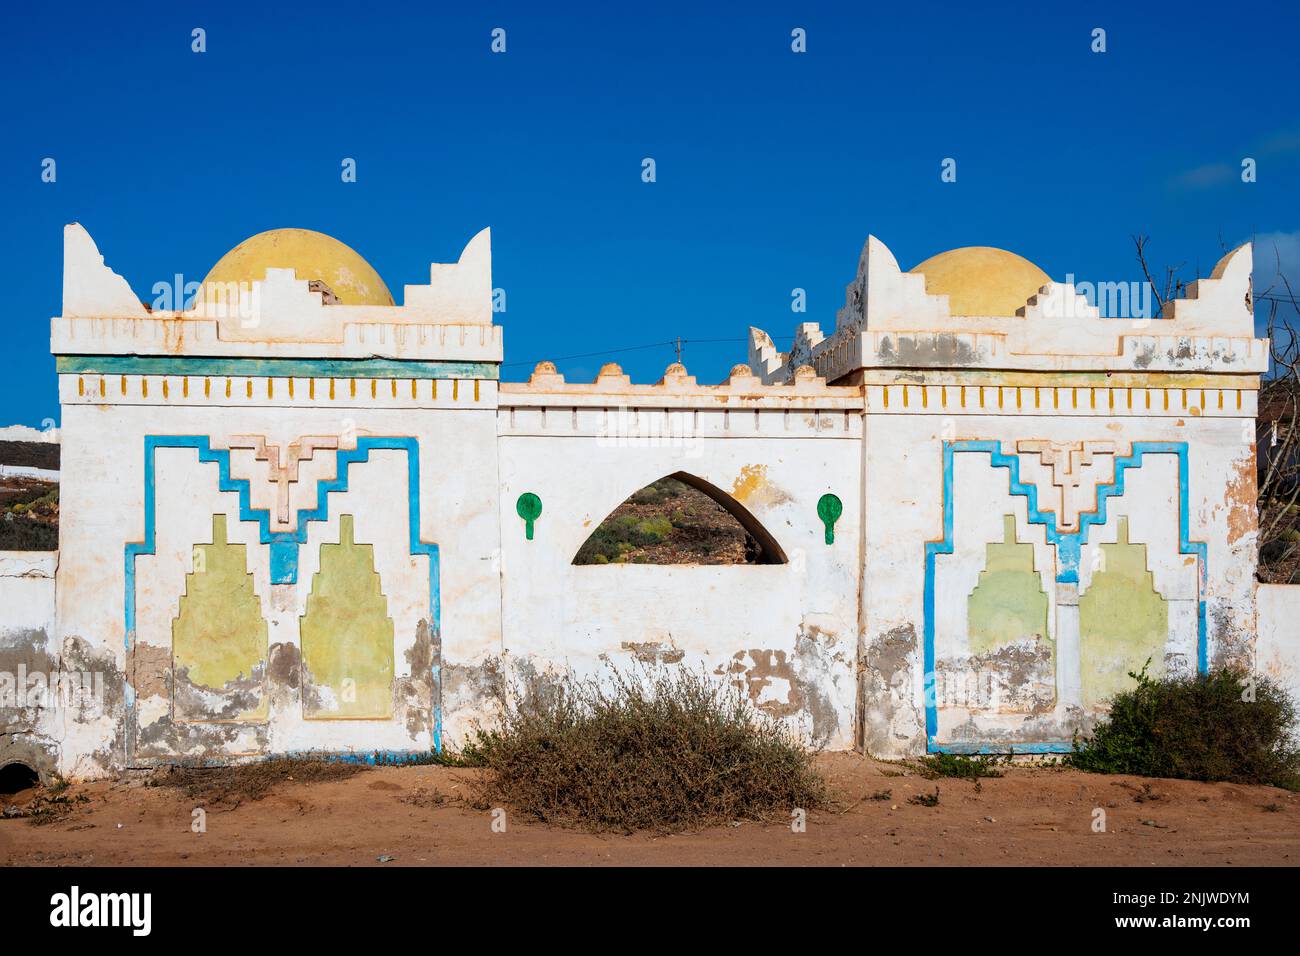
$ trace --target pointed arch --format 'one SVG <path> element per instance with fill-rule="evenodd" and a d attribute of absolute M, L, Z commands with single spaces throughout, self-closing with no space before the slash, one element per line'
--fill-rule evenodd
<path fill-rule="evenodd" d="M 731 516 L 753 543 L 753 554 L 744 562 L 748 564 L 788 564 L 787 555 L 776 539 L 752 512 L 730 494 L 705 479 L 687 472 L 677 471 L 651 482 L 639 491 L 643 491 L 654 488 L 658 483 L 670 479 L 701 493 Z M 597 536 L 619 509 L 632 500 L 638 491 L 633 491 L 623 502 L 605 517 L 574 555 L 571 563 L 580 565 L 593 562 L 581 560 L 587 545 Z"/>

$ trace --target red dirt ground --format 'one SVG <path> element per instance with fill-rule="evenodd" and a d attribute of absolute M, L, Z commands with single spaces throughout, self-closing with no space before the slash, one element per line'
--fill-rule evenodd
<path fill-rule="evenodd" d="M 472 771 L 428 766 L 369 770 L 340 781 L 281 783 L 265 798 L 228 809 L 208 808 L 206 834 L 191 833 L 193 801 L 176 788 L 143 786 L 149 775 L 73 786 L 68 792 L 89 797 L 64 818 L 39 827 L 24 819 L 0 819 L 0 862 L 9 865 L 379 865 L 379 857 L 393 857 L 385 865 L 1003 865 L 1294 865 L 1300 862 L 1300 794 L 1266 787 L 1094 775 L 1055 768 L 1010 767 L 1003 778 L 983 780 L 979 789 L 966 780 L 926 780 L 913 770 L 853 754 L 819 756 L 840 806 L 809 814 L 806 832 L 793 833 L 788 825 L 743 823 L 679 835 L 598 835 L 552 829 L 507 817 L 506 833 L 492 832 L 490 812 L 472 809 L 464 798 Z M 935 808 L 908 803 L 908 797 L 933 793 L 938 786 L 940 802 Z M 1107 813 L 1107 833 L 1092 833 L 1094 807 Z M 892 791 L 889 800 L 870 799 L 884 789 Z"/>

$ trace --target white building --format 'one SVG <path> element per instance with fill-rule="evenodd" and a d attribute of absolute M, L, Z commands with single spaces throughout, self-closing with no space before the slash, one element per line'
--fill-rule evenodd
<path fill-rule="evenodd" d="M 503 680 L 655 661 L 717 673 L 821 746 L 895 756 L 931 751 L 1064 751 L 1136 669 L 1182 674 L 1223 664 L 1293 674 L 1297 652 L 1295 595 L 1269 592 L 1269 620 L 1257 623 L 1254 411 L 1268 343 L 1253 336 L 1250 246 L 1234 249 L 1159 320 L 1101 318 L 1085 298 L 1012 253 L 978 248 L 944 253 L 905 273 L 882 242 L 869 238 L 832 332 L 801 324 L 788 354 L 752 329 L 749 361 L 712 386 L 671 365 L 657 384 L 634 384 L 612 364 L 593 382 L 571 383 L 542 362 L 527 382 L 501 383 L 502 329 L 492 324 L 489 232 L 394 303 L 380 277 L 351 249 L 321 234 L 286 229 L 255 236 L 221 259 L 190 311 L 150 311 L 105 263 L 86 231 L 66 229 L 63 313 L 51 324 L 62 408 L 60 552 L 0 554 L 0 681 L 23 670 L 61 686 L 72 675 L 100 675 L 100 700 L 34 699 L 14 678 L 0 686 L 0 760 L 83 777 L 127 766 L 318 750 L 393 757 L 459 744 L 475 719 L 490 719 Z M 762 563 L 726 566 L 574 565 L 574 556 L 593 529 L 634 490 L 670 474 L 706 491 L 738 518 L 762 549 Z"/>

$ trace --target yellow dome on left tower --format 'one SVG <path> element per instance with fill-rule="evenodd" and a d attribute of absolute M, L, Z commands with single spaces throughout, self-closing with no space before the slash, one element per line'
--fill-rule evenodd
<path fill-rule="evenodd" d="M 329 287 L 342 305 L 394 305 L 390 290 L 370 264 L 352 248 L 326 234 L 306 229 L 284 228 L 263 232 L 241 242 L 222 257 L 204 279 L 204 284 L 248 283 L 265 279 L 267 268 L 293 268 L 298 279 L 319 280 Z"/>

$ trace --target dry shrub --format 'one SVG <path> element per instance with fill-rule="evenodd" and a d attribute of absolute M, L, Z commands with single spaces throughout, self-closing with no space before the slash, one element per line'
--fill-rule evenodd
<path fill-rule="evenodd" d="M 535 682 L 508 695 L 499 730 L 478 733 L 461 754 L 463 761 L 485 767 L 488 772 L 477 782 L 480 806 L 503 805 L 531 820 L 593 831 L 678 831 L 739 820 L 789 820 L 793 808 L 813 809 L 827 802 L 826 783 L 813 765 L 813 753 L 780 723 L 755 709 L 739 689 L 683 667 L 641 668 L 629 674 L 615 671 L 606 683 L 569 677 L 545 687 Z"/>
<path fill-rule="evenodd" d="M 187 797 L 208 806 L 227 806 L 231 808 L 266 797 L 276 786 L 286 782 L 320 783 L 344 779 L 369 768 L 366 764 L 306 758 L 273 758 L 243 764 L 213 767 L 173 766 L 159 772 L 150 781 L 151 786 L 179 788 Z"/>
<path fill-rule="evenodd" d="M 28 818 L 33 826 L 41 826 L 63 820 L 76 809 L 89 802 L 89 798 L 84 794 L 68 795 L 58 788 L 44 788 L 25 804 L 6 804 L 0 808 L 0 819 Z"/>

